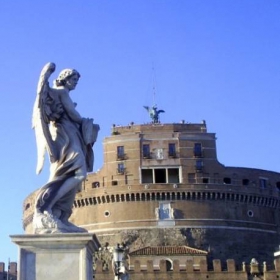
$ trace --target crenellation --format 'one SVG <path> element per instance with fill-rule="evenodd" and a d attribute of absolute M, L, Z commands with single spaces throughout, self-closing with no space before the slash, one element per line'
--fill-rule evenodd
<path fill-rule="evenodd" d="M 178 273 L 180 270 L 180 264 L 179 260 L 174 260 L 173 263 L 173 269 L 174 273 Z"/>
<path fill-rule="evenodd" d="M 253 275 L 258 275 L 260 273 L 259 264 L 256 262 L 251 262 L 250 267 L 250 273 Z"/>
<path fill-rule="evenodd" d="M 221 260 L 217 259 L 214 259 L 213 262 L 213 268 L 215 272 L 221 272 L 222 270 Z"/>
<path fill-rule="evenodd" d="M 146 265 L 147 269 L 147 273 L 148 272 L 152 273 L 154 270 L 153 260 L 148 260 L 147 263 L 147 267 Z"/>
<path fill-rule="evenodd" d="M 141 264 L 139 260 L 135 260 L 134 263 L 134 268 L 133 266 L 135 273 L 139 273 L 141 270 Z"/>
<path fill-rule="evenodd" d="M 227 262 L 227 271 L 230 272 L 235 272 L 236 271 L 235 260 L 231 259 L 228 259 Z"/>
<path fill-rule="evenodd" d="M 201 261 L 200 259 L 199 268 L 200 266 L 200 271 L 203 272 L 207 272 L 208 271 L 207 260 L 202 259 Z"/>
<path fill-rule="evenodd" d="M 167 267 L 166 262 L 165 260 L 160 260 L 159 264 L 160 272 L 166 272 L 167 271 Z"/>
<path fill-rule="evenodd" d="M 280 274 L 280 259 L 278 258 L 274 260 L 274 265 L 276 272 L 279 272 Z"/>
<path fill-rule="evenodd" d="M 194 261 L 192 259 L 188 259 L 186 263 L 186 271 L 190 272 L 194 270 Z"/>

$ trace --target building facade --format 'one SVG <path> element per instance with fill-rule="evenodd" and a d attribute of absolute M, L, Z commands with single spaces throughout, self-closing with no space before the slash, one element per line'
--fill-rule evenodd
<path fill-rule="evenodd" d="M 103 143 L 104 155 L 104 165 L 98 172 L 90 174 L 77 194 L 71 219 L 74 223 L 95 233 L 103 246 L 114 246 L 119 242 L 129 247 L 132 252 L 151 246 L 154 247 L 171 246 L 175 247 L 186 246 L 207 252 L 207 260 L 211 265 L 215 259 L 222 259 L 222 267 L 227 265 L 226 259 L 234 259 L 236 263 L 249 262 L 255 257 L 260 263 L 264 261 L 272 262 L 274 253 L 280 243 L 279 191 L 280 187 L 280 173 L 252 168 L 228 167 L 220 163 L 217 158 L 215 133 L 207 132 L 206 122 L 194 124 L 186 123 L 164 124 L 149 124 L 112 127 L 111 135 L 105 138 Z M 23 220 L 26 233 L 32 233 L 32 221 L 35 192 L 24 200 L 24 211 Z"/>

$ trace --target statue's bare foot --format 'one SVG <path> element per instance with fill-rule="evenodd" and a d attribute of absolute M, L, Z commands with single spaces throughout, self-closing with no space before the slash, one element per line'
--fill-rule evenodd
<path fill-rule="evenodd" d="M 46 211 L 43 212 L 45 213 L 38 213 L 34 214 L 33 221 L 34 234 L 45 234 L 50 233 L 50 234 L 71 232 L 68 226 L 64 224 L 58 219 L 50 213 Z"/>
<path fill-rule="evenodd" d="M 64 224 L 68 227 L 71 232 L 75 232 L 79 233 L 88 232 L 87 230 L 81 227 L 79 227 L 75 225 L 67 220 L 62 220 L 63 224 Z"/>
<path fill-rule="evenodd" d="M 64 219 L 63 221 L 54 216 L 52 212 L 47 210 L 43 212 L 45 213 L 38 213 L 34 214 L 33 223 L 34 234 L 46 234 L 67 233 L 82 233 L 87 232 L 87 230 L 83 228 L 79 227 L 68 221 L 68 219 Z"/>

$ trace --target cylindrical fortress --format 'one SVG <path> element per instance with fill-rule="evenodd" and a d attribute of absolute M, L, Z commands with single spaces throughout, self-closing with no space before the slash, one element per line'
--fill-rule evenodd
<path fill-rule="evenodd" d="M 240 262 L 256 258 L 260 261 L 271 261 L 275 251 L 280 243 L 279 224 L 279 204 L 280 173 L 250 168 L 226 167 L 217 161 L 215 134 L 207 132 L 205 121 L 201 124 L 158 124 L 134 125 L 112 128 L 112 135 L 104 139 L 104 165 L 100 171 L 90 174 L 80 190 L 77 194 L 71 219 L 75 224 L 84 227 L 90 232 L 95 232 L 101 243 L 113 246 L 118 243 L 125 243 L 132 250 L 148 246 L 186 245 L 209 252 L 209 259 L 217 258 L 226 260 L 232 258 Z M 24 228 L 27 233 L 32 233 L 32 221 L 35 192 L 24 201 Z"/>

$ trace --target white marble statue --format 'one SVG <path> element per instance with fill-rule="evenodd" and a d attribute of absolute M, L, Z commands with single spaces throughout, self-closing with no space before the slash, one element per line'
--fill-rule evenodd
<path fill-rule="evenodd" d="M 54 86 L 50 88 L 48 80 L 50 76 L 55 70 L 55 64 L 49 62 L 41 71 L 33 113 L 33 127 L 35 131 L 38 157 L 37 164 L 37 175 L 42 170 L 46 151 L 48 152 L 51 165 L 49 181 L 42 187 L 39 190 L 36 197 L 33 222 L 34 233 L 38 234 L 49 233 L 80 232 L 85 232 L 86 230 L 76 226 L 68 221 L 71 214 L 75 195 L 83 180 L 85 180 L 87 172 L 92 171 L 93 165 L 93 154 L 92 147 L 97 137 L 99 126 L 93 123 L 93 119 L 82 118 L 76 109 L 76 105 L 71 99 L 69 93 L 76 88 L 80 75 L 75 69 L 66 69 L 62 71 L 54 82 Z"/>

